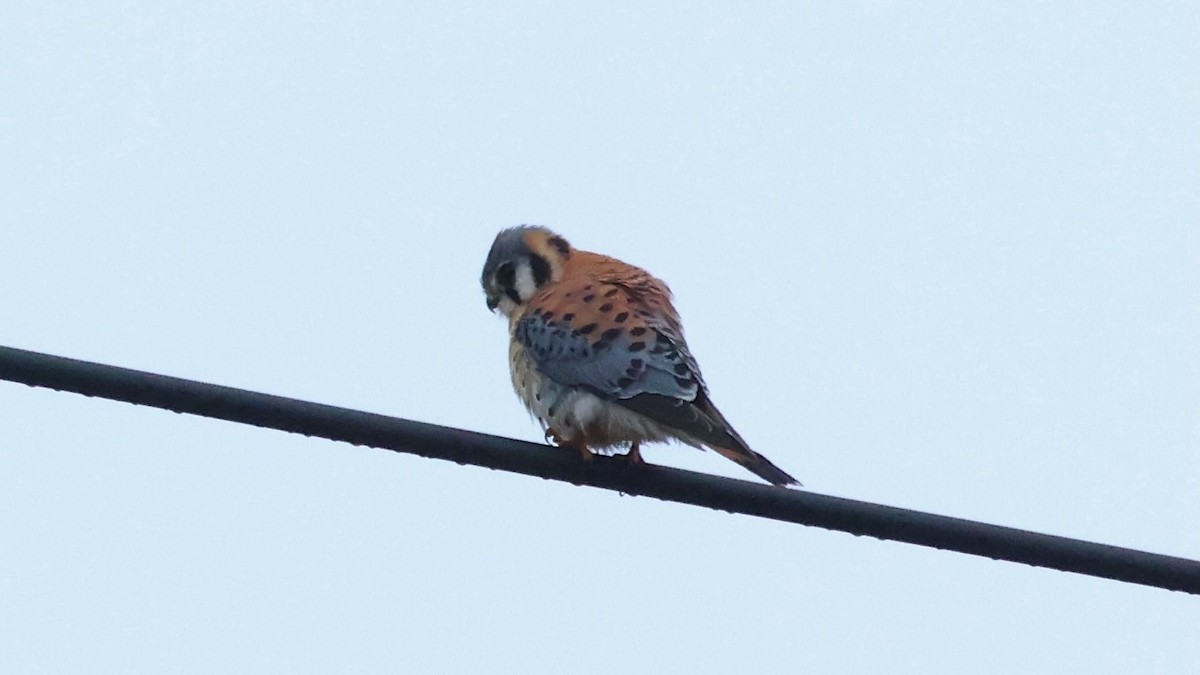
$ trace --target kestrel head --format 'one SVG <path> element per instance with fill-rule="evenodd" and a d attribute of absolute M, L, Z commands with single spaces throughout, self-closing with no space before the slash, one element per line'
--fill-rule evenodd
<path fill-rule="evenodd" d="M 498 309 L 506 316 L 511 316 L 516 309 L 535 295 L 542 286 L 562 278 L 564 265 L 571 255 L 572 249 L 567 241 L 547 228 L 536 226 L 518 226 L 501 231 L 497 236 L 487 257 L 481 276 L 481 281 L 489 311 Z"/>

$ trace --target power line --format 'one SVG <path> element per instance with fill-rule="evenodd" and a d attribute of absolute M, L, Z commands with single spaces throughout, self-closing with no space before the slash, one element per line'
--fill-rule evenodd
<path fill-rule="evenodd" d="M 631 467 L 620 459 L 601 457 L 584 464 L 574 451 L 327 405 L 0 346 L 0 379 L 307 435 L 534 476 L 829 529 L 1189 593 L 1200 594 L 1200 562 L 1180 558 L 927 513 L 658 466 Z"/>

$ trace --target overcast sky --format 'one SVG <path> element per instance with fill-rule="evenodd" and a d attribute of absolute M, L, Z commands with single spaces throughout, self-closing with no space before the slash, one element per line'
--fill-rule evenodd
<path fill-rule="evenodd" d="M 817 491 L 1192 558 L 1200 557 L 1200 15 L 1196 3 L 706 3 L 668 6 L 528 4 L 505 12 L 480 4 L 323 4 L 6 2 L 0 10 L 0 343 L 531 440 L 542 439 L 508 384 L 506 323 L 485 310 L 478 274 L 496 230 L 522 222 L 550 225 L 575 244 L 643 265 L 670 283 L 716 402 L 756 449 Z M 0 670 L 13 673 L 444 672 L 1192 673 L 1200 659 L 1200 604 L 1194 596 L 654 501 L 0 382 Z M 644 450 L 647 461 L 749 478 L 716 454 L 662 445 Z"/>

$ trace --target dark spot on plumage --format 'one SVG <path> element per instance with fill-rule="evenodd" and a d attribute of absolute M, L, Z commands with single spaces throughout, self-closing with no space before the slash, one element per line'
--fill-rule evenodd
<path fill-rule="evenodd" d="M 655 355 L 662 354 L 670 348 L 661 344 L 656 344 L 650 351 L 650 353 Z"/>
<path fill-rule="evenodd" d="M 633 336 L 640 336 L 646 333 L 648 329 L 642 326 L 638 326 L 631 329 L 629 333 Z"/>
<path fill-rule="evenodd" d="M 539 314 L 543 317 L 544 320 L 549 321 L 553 320 L 555 316 L 555 312 L 547 311 L 543 312 L 539 310 Z"/>
<path fill-rule="evenodd" d="M 551 269 L 549 263 L 544 257 L 537 255 L 531 255 L 530 260 L 535 286 L 539 287 L 543 286 L 550 279 L 551 273 Z"/>
<path fill-rule="evenodd" d="M 555 248 L 564 259 L 569 258 L 570 254 L 570 247 L 567 241 L 561 237 L 557 236 L 552 236 L 547 240 L 549 245 Z"/>
<path fill-rule="evenodd" d="M 611 303 L 605 303 L 601 305 L 598 308 L 601 313 L 606 313 L 612 310 L 613 306 Z"/>
<path fill-rule="evenodd" d="M 582 301 L 585 303 L 590 303 L 595 298 L 595 294 L 588 294 L 583 296 Z"/>
<path fill-rule="evenodd" d="M 670 338 L 663 334 L 661 333 L 656 335 L 656 342 L 660 343 L 670 343 Z"/>
<path fill-rule="evenodd" d="M 593 286 L 594 285 L 589 284 L 587 286 L 586 284 L 583 288 L 584 291 L 588 291 L 592 290 Z"/>
<path fill-rule="evenodd" d="M 578 333 L 582 335 L 588 335 L 595 331 L 598 327 L 598 324 L 594 323 L 590 323 L 578 329 Z"/>
<path fill-rule="evenodd" d="M 681 376 L 685 376 L 689 374 L 689 369 L 686 363 L 679 363 L 674 366 L 674 371 L 677 375 Z"/>
<path fill-rule="evenodd" d="M 615 328 L 611 328 L 604 331 L 601 336 L 601 339 L 607 342 L 610 341 L 614 341 L 621 333 L 620 329 Z"/>
<path fill-rule="evenodd" d="M 639 358 L 635 358 L 630 360 L 630 369 L 636 369 L 640 370 L 644 365 L 644 360 Z"/>
<path fill-rule="evenodd" d="M 689 388 L 693 385 L 691 379 L 687 378 L 680 377 L 676 377 L 675 380 L 678 385 L 683 388 Z"/>
<path fill-rule="evenodd" d="M 628 350 L 632 352 L 638 352 L 644 350 L 646 347 L 646 343 L 643 341 L 636 341 L 629 344 Z"/>
<path fill-rule="evenodd" d="M 620 290 L 614 287 L 610 289 L 604 293 L 604 297 L 611 298 L 615 296 Z"/>
<path fill-rule="evenodd" d="M 575 317 L 575 313 L 568 313 L 563 315 L 562 320 L 568 322 L 572 321 Z"/>
<path fill-rule="evenodd" d="M 617 380 L 617 386 L 622 389 L 629 387 L 634 381 L 634 379 L 630 377 L 622 377 Z"/>
<path fill-rule="evenodd" d="M 609 348 L 610 344 L 601 340 L 591 344 L 593 351 L 597 353 Z"/>
<path fill-rule="evenodd" d="M 614 317 L 614 321 L 618 323 L 623 323 L 627 320 L 629 316 L 629 312 L 620 312 Z"/>

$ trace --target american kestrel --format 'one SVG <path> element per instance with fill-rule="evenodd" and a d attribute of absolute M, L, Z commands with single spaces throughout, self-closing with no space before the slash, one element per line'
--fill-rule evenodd
<path fill-rule="evenodd" d="M 522 403 L 541 422 L 547 438 L 562 446 L 575 448 L 588 460 L 593 450 L 610 450 L 629 443 L 629 460 L 640 463 L 639 444 L 675 439 L 698 448 L 710 448 L 775 485 L 799 484 L 797 480 L 751 449 L 710 400 L 705 383 L 684 339 L 681 322 L 666 284 L 639 267 L 603 255 L 573 248 L 564 238 L 543 227 L 523 226 L 500 231 L 491 248 L 480 277 L 489 309 L 501 311 L 508 319 L 510 334 L 509 359 L 513 386 Z"/>

